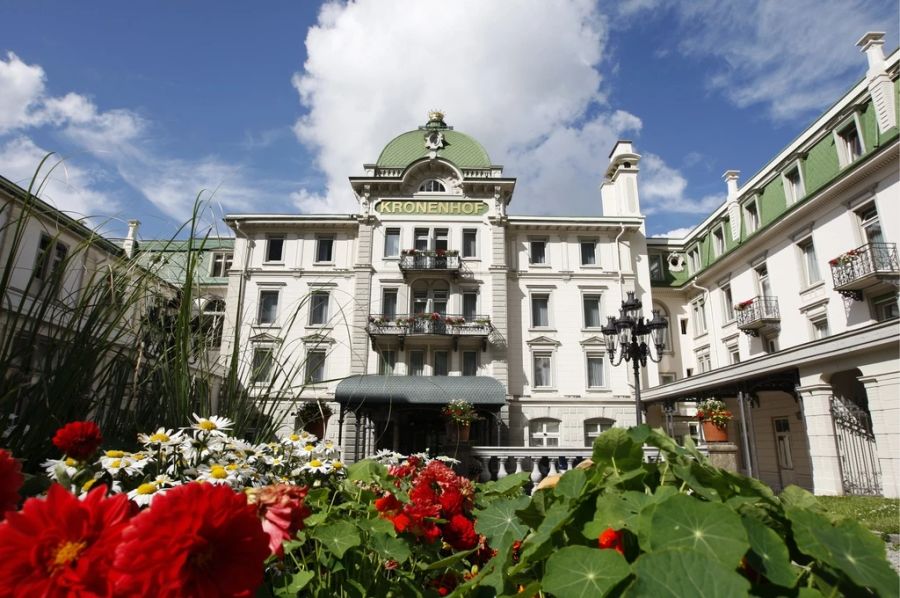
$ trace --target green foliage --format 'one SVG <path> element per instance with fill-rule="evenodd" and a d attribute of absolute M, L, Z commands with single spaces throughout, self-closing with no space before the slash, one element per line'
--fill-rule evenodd
<path fill-rule="evenodd" d="M 875 532 L 887 534 L 900 534 L 900 499 L 866 496 L 823 496 L 816 498 L 822 508 L 831 516 L 839 518 L 847 518 L 855 520 L 867 528 Z"/>

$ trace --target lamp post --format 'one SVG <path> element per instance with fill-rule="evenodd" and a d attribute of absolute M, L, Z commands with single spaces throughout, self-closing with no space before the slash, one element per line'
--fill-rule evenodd
<path fill-rule="evenodd" d="M 622 302 L 618 318 L 609 316 L 607 325 L 602 328 L 610 361 L 613 366 L 618 366 L 623 360 L 632 362 L 634 375 L 636 418 L 636 425 L 642 424 L 642 413 L 640 389 L 640 367 L 646 366 L 648 356 L 652 362 L 657 363 L 661 360 L 662 352 L 665 347 L 665 339 L 668 322 L 660 315 L 659 310 L 653 310 L 653 318 L 647 321 L 641 313 L 642 302 L 634 297 L 634 292 L 628 291 L 626 300 Z M 655 346 L 655 358 L 648 342 Z"/>

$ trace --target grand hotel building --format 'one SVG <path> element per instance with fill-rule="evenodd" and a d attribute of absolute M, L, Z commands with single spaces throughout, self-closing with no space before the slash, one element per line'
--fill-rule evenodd
<path fill-rule="evenodd" d="M 512 216 L 516 180 L 491 161 L 482 143 L 448 125 L 440 112 L 431 113 L 425 125 L 396 137 L 348 183 L 360 206 L 356 213 L 339 215 L 239 214 L 225 217 L 236 238 L 226 297 L 226 322 L 243 321 L 239 340 L 249 387 L 264 387 L 291 368 L 304 370 L 293 398 L 327 400 L 335 411 L 326 434 L 341 443 L 350 459 L 384 448 L 405 452 L 446 449 L 448 439 L 439 408 L 454 397 L 473 401 L 483 417 L 473 426 L 470 450 L 475 457 L 551 457 L 580 455 L 602 429 L 635 423 L 631 368 L 610 366 L 601 328 L 629 291 L 669 320 L 668 343 L 661 361 L 642 369 L 646 419 L 680 437 L 701 437 L 692 413 L 698 398 L 724 398 L 736 415 L 728 433 L 739 449 L 739 467 L 777 488 L 794 483 L 823 494 L 864 493 L 900 496 L 900 368 L 898 361 L 897 240 L 900 233 L 900 185 L 898 181 L 898 52 L 885 59 L 881 34 L 867 34 L 859 43 L 869 62 L 868 74 L 757 173 L 741 182 L 738 171 L 725 172 L 726 201 L 683 239 L 647 238 L 640 202 L 640 156 L 629 141 L 618 141 L 608 159 L 595 217 Z M 222 354 L 230 354 L 227 329 Z"/>

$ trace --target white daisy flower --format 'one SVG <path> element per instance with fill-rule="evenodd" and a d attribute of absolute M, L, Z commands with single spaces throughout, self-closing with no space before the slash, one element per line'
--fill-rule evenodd
<path fill-rule="evenodd" d="M 42 464 L 48 476 L 55 481 L 59 481 L 60 475 L 64 473 L 66 476 L 70 478 L 75 475 L 78 470 L 78 463 L 75 459 L 69 458 L 63 459 L 48 459 Z"/>
<path fill-rule="evenodd" d="M 161 427 L 152 434 L 138 434 L 138 441 L 145 445 L 150 445 L 154 447 L 170 447 L 180 444 L 183 440 L 183 432 Z"/>
<path fill-rule="evenodd" d="M 330 461 L 326 460 L 321 460 L 317 458 L 313 458 L 300 469 L 303 471 L 307 471 L 316 473 L 327 474 L 332 470 L 332 465 Z"/>
<path fill-rule="evenodd" d="M 192 414 L 196 422 L 190 427 L 199 432 L 204 432 L 210 435 L 223 437 L 227 436 L 226 431 L 230 430 L 234 423 L 227 418 L 216 416 L 211 416 L 208 418 L 202 417 L 196 414 Z"/>

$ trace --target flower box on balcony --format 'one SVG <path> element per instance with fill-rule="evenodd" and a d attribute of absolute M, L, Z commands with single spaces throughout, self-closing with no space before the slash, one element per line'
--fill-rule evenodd
<path fill-rule="evenodd" d="M 870 294 L 876 294 L 895 285 L 900 277 L 896 244 L 892 243 L 870 243 L 848 251 L 829 261 L 832 275 L 834 289 L 844 296 L 857 300 L 862 300 L 864 291 Z"/>
<path fill-rule="evenodd" d="M 734 305 L 737 317 L 737 328 L 751 336 L 757 336 L 761 333 L 776 331 L 780 328 L 780 315 L 777 297 L 768 296 L 758 296 L 750 300 Z"/>

